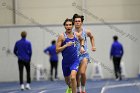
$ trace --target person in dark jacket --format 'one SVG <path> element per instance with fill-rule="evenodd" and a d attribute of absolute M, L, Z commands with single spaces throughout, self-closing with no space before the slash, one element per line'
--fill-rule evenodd
<path fill-rule="evenodd" d="M 124 53 L 123 46 L 122 45 L 118 40 L 118 36 L 114 36 L 113 39 L 114 41 L 111 47 L 110 55 L 110 59 L 113 60 L 114 68 L 114 69 L 116 80 L 121 80 L 122 79 L 121 75 L 121 71 L 120 64 L 122 57 Z"/>
<path fill-rule="evenodd" d="M 23 31 L 22 33 L 21 31 L 21 36 L 22 38 L 15 43 L 14 49 L 14 53 L 17 57 L 18 59 L 19 73 L 19 77 L 21 88 L 21 90 L 24 90 L 26 88 L 27 89 L 31 89 L 30 86 L 31 81 L 30 72 L 30 64 L 32 53 L 32 49 L 30 41 L 26 40 L 27 32 Z M 23 78 L 23 72 L 24 66 L 26 68 L 27 78 L 27 82 L 26 87 L 24 87 Z"/>
<path fill-rule="evenodd" d="M 53 82 L 53 69 L 55 69 L 55 79 L 58 79 L 57 74 L 58 76 L 58 69 L 57 71 L 58 67 L 58 56 L 56 52 L 56 42 L 54 39 L 52 42 L 52 45 L 48 47 L 44 50 L 44 53 L 49 55 L 50 57 L 50 68 L 51 66 L 50 73 L 51 79 Z"/>

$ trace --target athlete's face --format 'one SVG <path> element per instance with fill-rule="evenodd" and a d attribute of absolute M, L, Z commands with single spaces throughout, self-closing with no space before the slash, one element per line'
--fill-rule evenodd
<path fill-rule="evenodd" d="M 65 28 L 67 32 L 71 32 L 73 27 L 72 22 L 68 21 L 67 21 L 65 25 Z"/>
<path fill-rule="evenodd" d="M 81 27 L 83 23 L 81 19 L 82 18 L 75 18 L 74 22 L 75 28 L 80 28 Z"/>

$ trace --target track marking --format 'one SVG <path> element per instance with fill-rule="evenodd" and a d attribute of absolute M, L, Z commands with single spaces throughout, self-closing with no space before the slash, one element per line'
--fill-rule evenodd
<path fill-rule="evenodd" d="M 101 91 L 101 93 L 104 93 L 105 90 L 111 88 L 109 89 L 113 88 L 124 87 L 132 86 L 136 86 L 140 85 L 140 83 L 130 83 L 126 84 L 122 84 L 114 85 L 104 86 Z"/>

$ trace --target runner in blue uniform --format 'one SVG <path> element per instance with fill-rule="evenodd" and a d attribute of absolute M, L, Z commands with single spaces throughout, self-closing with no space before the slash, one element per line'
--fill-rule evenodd
<path fill-rule="evenodd" d="M 85 85 L 86 83 L 86 73 L 87 65 L 90 59 L 89 55 L 87 49 L 88 51 L 87 44 L 87 39 L 89 36 L 92 48 L 91 50 L 94 51 L 96 50 L 94 42 L 94 38 L 90 30 L 84 29 L 82 25 L 83 25 L 84 18 L 85 17 L 77 14 L 74 14 L 73 19 L 75 28 L 74 31 L 75 32 L 81 35 L 84 40 L 84 47 L 85 53 L 79 53 L 80 64 L 79 69 L 77 76 L 77 93 L 86 93 Z M 81 76 L 81 80 L 80 78 Z M 81 83 L 81 87 L 80 85 Z"/>
<path fill-rule="evenodd" d="M 73 31 L 72 33 L 73 23 L 72 19 L 67 19 L 63 22 L 65 23 L 63 24 L 66 30 L 65 33 L 61 34 L 58 38 L 56 46 L 56 49 L 57 53 L 60 52 L 62 52 L 63 59 L 62 60 L 62 66 L 63 74 L 65 78 L 65 81 L 69 88 L 67 89 L 66 93 L 76 93 L 77 82 L 76 81 L 76 76 L 78 69 L 80 61 L 79 60 L 78 53 L 77 42 L 80 41 L 81 46 L 84 45 L 84 41 L 80 35 L 79 34 L 75 34 Z M 84 53 L 85 52 L 83 47 L 80 48 L 81 53 Z"/>

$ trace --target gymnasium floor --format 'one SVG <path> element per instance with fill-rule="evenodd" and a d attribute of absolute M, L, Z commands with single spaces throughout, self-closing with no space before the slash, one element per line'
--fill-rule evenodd
<path fill-rule="evenodd" d="M 138 78 L 134 78 L 136 79 L 127 79 L 120 81 L 116 81 L 112 79 L 104 80 L 87 80 L 87 84 L 86 89 L 87 89 L 87 93 L 140 93 L 140 79 Z M 57 80 L 59 81 L 33 81 L 31 85 L 32 90 L 27 90 L 21 91 L 19 88 L 19 83 L 17 82 L 1 82 L 0 85 L 0 93 L 65 93 L 65 91 L 67 87 L 65 84 L 65 82 L 61 80 Z"/>

